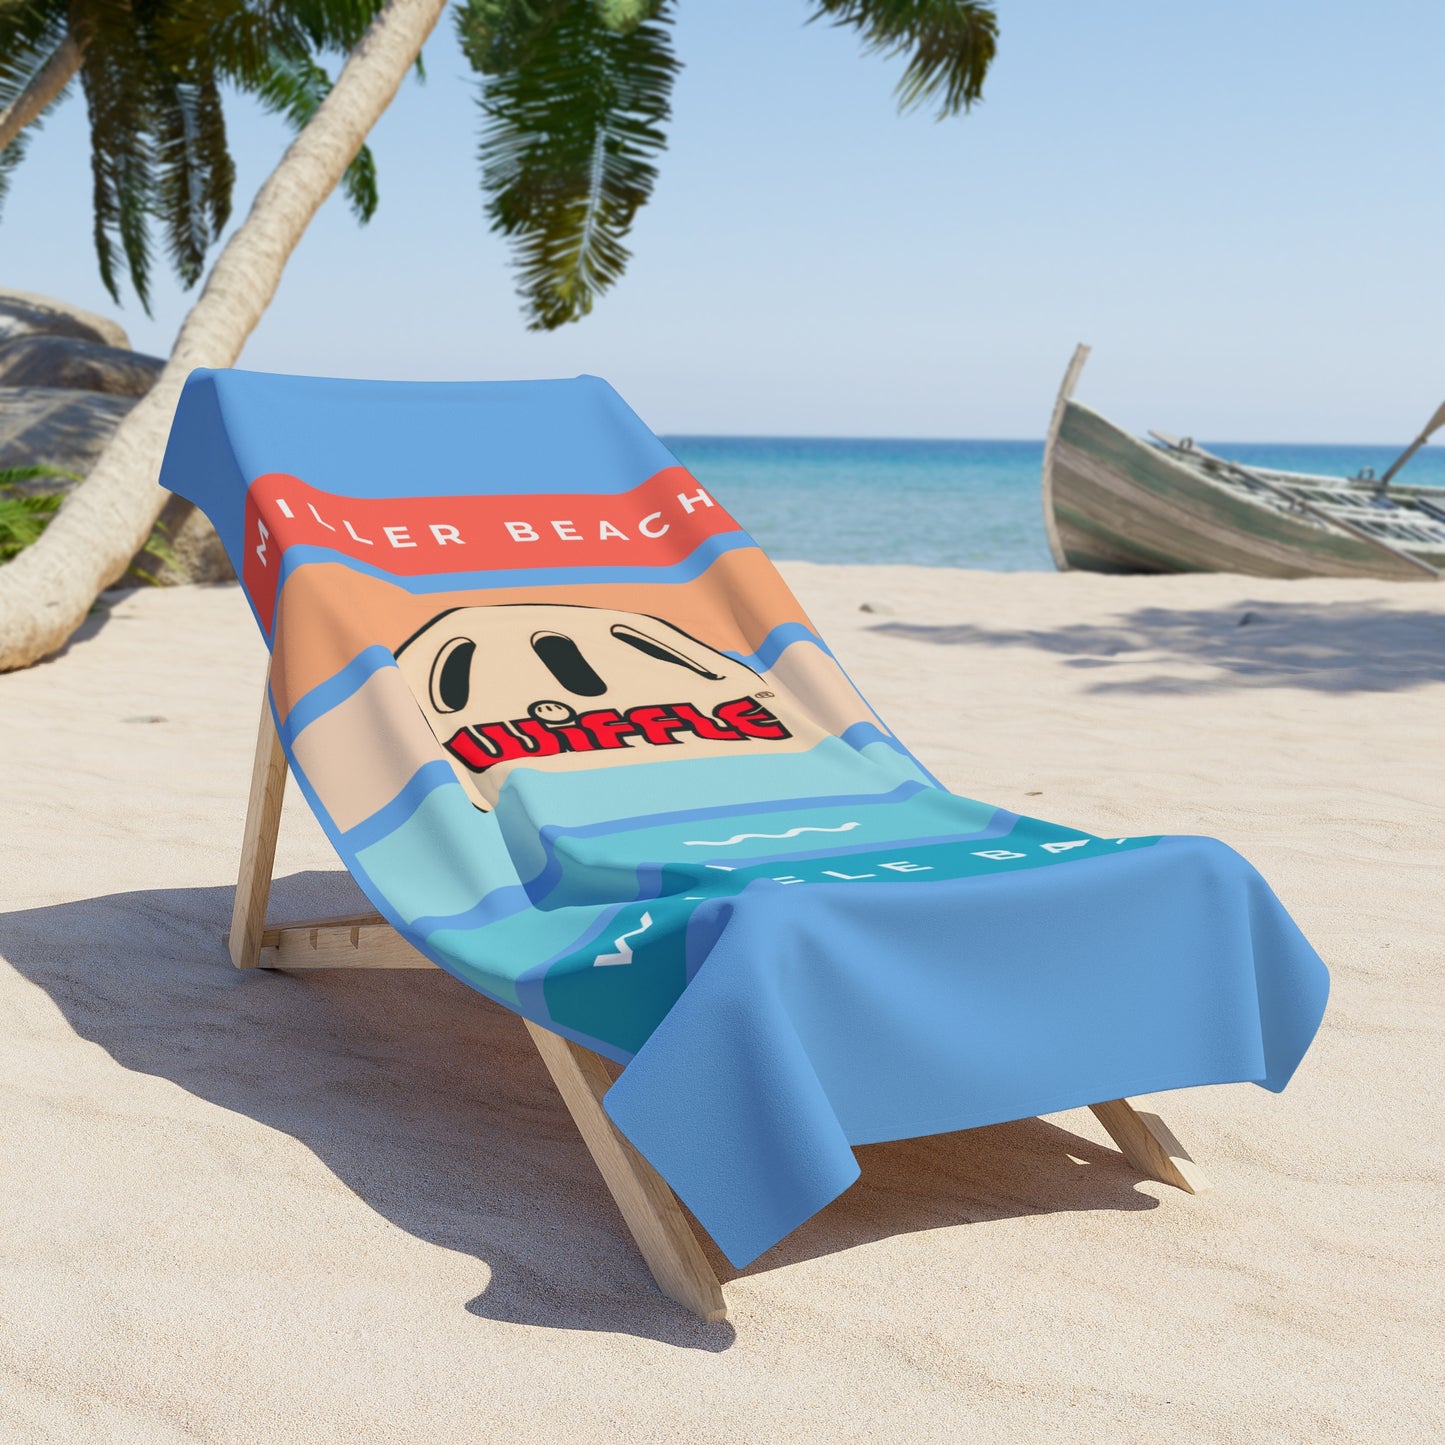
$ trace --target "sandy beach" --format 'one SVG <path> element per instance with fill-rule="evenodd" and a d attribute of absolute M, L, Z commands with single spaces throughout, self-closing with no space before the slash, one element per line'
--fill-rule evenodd
<path fill-rule="evenodd" d="M 784 565 L 784 573 L 865 695 L 922 759 L 955 791 L 1101 833 L 1209 833 L 1257 864 L 1331 968 L 1334 990 L 1320 1037 L 1282 1097 L 1245 1084 L 1150 1099 L 1214 1180 L 1214 1193 L 1195 1198 L 1138 1177 L 1086 1111 L 861 1150 L 861 1183 L 740 1276 L 711 1250 L 730 1304 L 729 1322 L 704 1326 L 657 1293 L 518 1020 L 440 973 L 240 975 L 223 952 L 266 652 L 236 587 L 114 593 L 58 659 L 0 679 L 0 1158 L 0 1441 L 287 1442 L 934 1440 L 1424 1441 L 1445 1436 L 1442 1065 L 1445 1061 L 1445 588 L 1411 584 L 997 573 Z M 294 788 L 283 821 L 272 916 L 341 912 L 358 896 Z"/>

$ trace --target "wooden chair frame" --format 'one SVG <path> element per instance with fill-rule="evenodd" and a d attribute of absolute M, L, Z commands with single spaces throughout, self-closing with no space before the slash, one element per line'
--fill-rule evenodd
<path fill-rule="evenodd" d="M 231 928 L 224 939 L 235 967 L 286 970 L 436 968 L 375 913 L 267 925 L 265 921 L 288 767 L 268 701 L 269 673 L 262 704 Z M 601 1102 L 614 1077 L 602 1056 L 524 1019 L 525 1025 L 660 1290 L 707 1322 L 726 1318 L 722 1288 L 672 1190 L 612 1123 Z M 1194 1194 L 1208 1192 L 1209 1181 L 1158 1115 L 1136 1110 L 1128 1100 L 1118 1099 L 1090 1106 L 1129 1163 L 1142 1174 Z"/>

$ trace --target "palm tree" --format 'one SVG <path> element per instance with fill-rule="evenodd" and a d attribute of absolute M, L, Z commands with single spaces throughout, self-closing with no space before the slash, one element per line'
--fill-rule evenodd
<path fill-rule="evenodd" d="M 584 315 L 626 265 L 624 236 L 653 188 L 676 63 L 666 35 L 674 0 L 459 0 L 455 16 L 464 50 L 482 79 L 482 171 L 493 226 L 513 239 L 531 325 L 549 329 Z M 385 0 L 347 60 L 332 89 L 295 139 L 217 260 L 156 384 L 123 421 L 84 485 L 75 491 L 39 540 L 0 569 L 0 670 L 25 666 L 63 645 L 101 590 L 119 577 L 146 538 L 166 498 L 154 483 L 176 400 L 192 368 L 230 366 L 274 294 L 287 260 L 316 210 L 336 186 L 418 57 L 448 0 Z M 941 118 L 965 111 L 977 100 L 995 48 L 998 21 L 988 0 L 814 0 L 813 18 L 856 28 L 868 48 L 909 57 L 898 91 L 902 108 L 935 101 Z"/>
<path fill-rule="evenodd" d="M 118 4 L 113 0 L 0 0 L 0 202 L 12 170 L 22 161 L 30 133 L 78 75 L 90 121 L 95 245 L 102 281 L 118 303 L 117 261 L 123 256 L 132 286 L 149 313 L 150 217 L 160 219 L 172 267 L 187 289 L 203 274 L 206 253 L 229 220 L 234 177 L 221 104 L 221 86 L 227 82 L 285 116 L 297 131 L 309 121 L 330 88 L 330 78 L 315 56 L 331 49 L 346 54 L 361 37 L 382 0 L 274 0 L 259 5 L 241 0 L 154 0 L 148 4 Z M 369 220 L 377 201 L 371 153 L 362 147 L 341 181 L 358 219 Z"/>

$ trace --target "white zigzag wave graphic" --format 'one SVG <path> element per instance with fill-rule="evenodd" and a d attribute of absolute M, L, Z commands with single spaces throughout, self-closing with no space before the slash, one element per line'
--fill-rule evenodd
<path fill-rule="evenodd" d="M 763 833 L 747 833 L 739 834 L 724 840 L 685 840 L 685 846 L 731 846 L 747 840 L 782 840 L 791 839 L 805 833 L 838 833 L 850 831 L 860 825 L 857 821 L 845 823 L 837 827 L 803 826 L 793 828 L 785 832 L 773 834 Z"/>

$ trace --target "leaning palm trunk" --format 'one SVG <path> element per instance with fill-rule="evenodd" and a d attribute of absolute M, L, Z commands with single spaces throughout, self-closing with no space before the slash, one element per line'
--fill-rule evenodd
<path fill-rule="evenodd" d="M 67 35 L 44 65 L 10 106 L 0 113 L 0 151 L 4 150 L 22 131 L 41 115 L 64 90 L 80 68 L 83 57 L 82 48 L 72 35 Z"/>
<path fill-rule="evenodd" d="M 27 666 L 59 648 L 80 625 L 100 591 L 120 577 L 149 534 L 168 496 L 155 482 L 180 389 L 192 368 L 230 366 L 276 292 L 284 266 L 318 208 L 329 194 L 396 93 L 448 0 L 388 0 L 346 63 L 332 91 L 258 193 L 247 218 L 230 239 L 213 268 L 201 296 L 183 323 L 167 365 L 150 391 L 123 420 L 85 483 L 76 489 L 39 539 L 0 570 L 0 671 Z"/>

